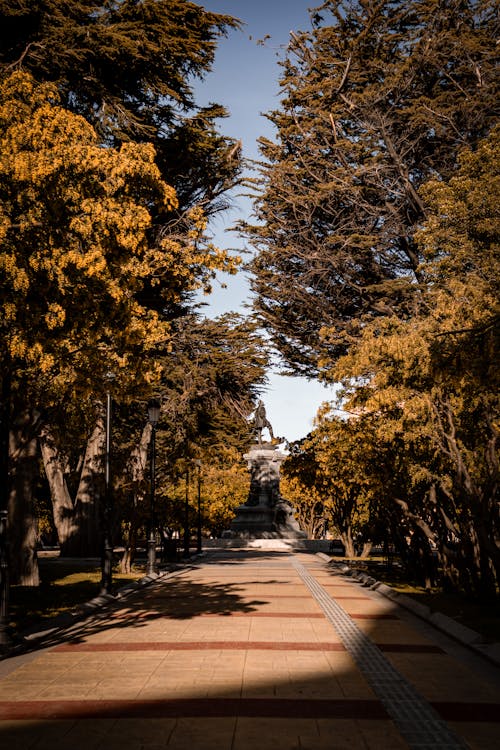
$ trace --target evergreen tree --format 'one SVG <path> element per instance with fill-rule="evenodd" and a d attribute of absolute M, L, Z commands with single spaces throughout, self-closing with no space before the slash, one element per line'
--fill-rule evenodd
<path fill-rule="evenodd" d="M 424 558 L 433 547 L 448 583 L 469 593 L 491 599 L 497 595 L 500 576 L 500 555 L 497 540 L 500 533 L 498 498 L 500 467 L 498 451 L 499 387 L 499 276 L 500 268 L 498 206 L 500 195 L 500 127 L 496 127 L 475 149 L 461 151 L 458 170 L 448 181 L 432 180 L 421 189 L 429 205 L 428 218 L 415 237 L 423 258 L 421 273 L 426 282 L 420 284 L 420 295 L 413 316 L 405 321 L 394 316 L 380 317 L 366 325 L 360 338 L 329 374 L 344 383 L 350 407 L 376 418 L 378 439 L 393 455 L 393 476 L 400 476 L 402 492 L 388 481 L 386 496 L 390 516 L 407 528 Z"/>
<path fill-rule="evenodd" d="M 150 144 L 123 143 L 119 148 L 102 148 L 90 123 L 57 104 L 57 92 L 53 84 L 37 84 L 28 73 L 15 72 L 0 84 L 0 319 L 1 383 L 11 383 L 13 477 L 12 516 L 19 519 L 11 528 L 30 537 L 31 552 L 35 543 L 33 525 L 20 522 L 30 504 L 31 477 L 37 469 L 36 437 L 49 411 L 55 411 L 74 397 L 101 399 L 106 387 L 106 371 L 113 370 L 116 377 L 114 388 L 124 398 L 151 384 L 161 369 L 155 359 L 158 346 L 166 347 L 171 335 L 170 323 L 147 303 L 148 295 L 143 293 L 161 279 L 161 298 L 164 308 L 175 307 L 181 294 L 200 287 L 216 268 L 223 268 L 225 255 L 204 241 L 205 217 L 195 208 L 185 216 L 186 231 L 183 237 L 157 235 L 152 229 L 153 218 L 168 214 L 178 205 L 174 189 L 163 181 Z M 81 485 L 83 515 L 88 517 L 95 500 L 104 435 L 102 408 L 95 417 L 99 429 L 92 425 Z M 17 573 L 28 556 L 20 538 Z M 99 544 L 94 533 L 94 549 Z"/>
<path fill-rule="evenodd" d="M 202 200 L 206 214 L 224 205 L 222 196 L 238 177 L 239 159 L 235 141 L 217 134 L 216 119 L 226 115 L 224 108 L 216 104 L 200 109 L 194 101 L 192 85 L 196 78 L 201 78 L 210 70 L 219 38 L 238 25 L 232 17 L 208 12 L 202 7 L 184 0 L 46 0 L 0 0 L 0 64 L 4 74 L 17 68 L 31 72 L 37 80 L 56 83 L 63 106 L 87 118 L 106 144 L 118 144 L 124 140 L 153 142 L 157 153 L 157 162 L 166 181 L 175 187 L 181 212 Z"/>
<path fill-rule="evenodd" d="M 203 515 L 205 526 L 215 532 L 232 519 L 232 508 L 246 499 L 248 479 L 246 468 L 239 464 L 248 444 L 249 436 L 248 416 L 254 409 L 258 395 L 265 383 L 268 360 L 265 345 L 254 324 L 235 315 L 225 315 L 213 321 L 190 315 L 175 321 L 171 350 L 162 354 L 162 377 L 156 388 L 161 400 L 161 416 L 157 431 L 157 453 L 158 457 L 157 492 L 161 509 L 160 520 L 169 531 L 183 529 L 186 476 L 192 478 L 195 461 L 202 461 L 204 487 Z M 143 497 L 150 427 L 141 422 L 145 411 L 144 404 L 139 412 L 136 408 L 125 416 L 121 432 L 124 440 L 142 430 L 142 449 L 135 452 L 136 462 L 129 462 L 124 472 L 123 485 L 130 491 L 121 494 L 127 499 L 123 515 L 129 525 L 129 536 L 133 539 L 135 531 L 145 520 Z M 191 488 L 190 499 L 194 503 L 195 497 Z M 195 513 L 191 510 L 190 515 L 194 525 Z"/>
<path fill-rule="evenodd" d="M 497 29 L 496 2 L 468 0 L 328 0 L 313 14 L 311 32 L 292 34 L 281 81 L 282 95 L 280 107 L 267 116 L 277 129 L 277 142 L 261 139 L 263 187 L 256 202 L 259 225 L 246 228 L 258 252 L 251 266 L 255 275 L 256 311 L 291 370 L 311 375 L 323 358 L 330 360 L 345 352 L 368 320 L 389 312 L 404 317 L 410 314 L 421 277 L 421 254 L 414 237 L 426 214 L 425 202 L 418 188 L 431 177 L 450 178 L 456 167 L 458 149 L 476 144 L 494 124 L 498 92 L 495 72 Z"/>
<path fill-rule="evenodd" d="M 195 288 L 208 287 L 215 268 L 225 266 L 224 256 L 205 238 L 206 216 L 225 206 L 224 194 L 239 179 L 240 157 L 234 140 L 218 135 L 215 121 L 226 113 L 218 104 L 200 110 L 193 98 L 192 83 L 210 70 L 218 38 L 238 24 L 231 17 L 208 13 L 201 7 L 182 0 L 83 0 L 73 3 L 60 0 L 0 1 L 0 73 L 2 77 L 2 102 L 12 94 L 12 73 L 27 73 L 24 97 L 31 90 L 48 95 L 34 135 L 24 99 L 18 112 L 2 121 L 3 154 L 0 234 L 5 285 L 2 291 L 2 387 L 5 405 L 1 420 L 2 446 L 6 445 L 9 420 L 15 429 L 10 437 L 25 445 L 28 460 L 13 467 L 14 492 L 10 502 L 17 514 L 12 533 L 22 532 L 26 515 L 19 492 L 32 486 L 31 468 L 36 462 L 36 435 L 42 436 L 57 475 L 63 458 L 56 439 L 63 431 L 50 422 L 66 398 L 89 398 L 92 390 L 102 397 L 105 368 L 119 372 L 114 391 L 127 397 L 160 374 L 154 347 L 169 340 L 169 320 L 183 314 Z M 102 404 L 96 409 L 84 408 L 88 441 L 80 485 L 94 511 L 99 494 L 103 438 Z M 58 508 L 73 522 L 78 503 L 67 497 L 61 480 L 64 502 Z M 31 559 L 36 539 L 30 522 L 28 550 Z M 31 134 L 23 144 L 17 126 Z M 72 141 L 73 134 L 80 133 L 81 145 Z M 93 546 L 98 527 L 93 521 Z M 37 89 L 36 82 L 49 85 Z"/>

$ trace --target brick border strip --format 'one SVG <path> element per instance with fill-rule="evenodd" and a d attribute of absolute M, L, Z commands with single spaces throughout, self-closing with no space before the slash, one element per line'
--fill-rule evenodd
<path fill-rule="evenodd" d="M 197 699 L 134 700 L 49 700 L 27 701 L 0 701 L 0 730 L 2 721 L 49 721 L 69 719 L 77 720 L 138 718 L 143 719 L 201 717 L 205 718 L 246 717 L 321 719 L 388 720 L 390 716 L 378 700 L 353 699 L 217 698 L 201 698 Z M 484 703 L 471 704 L 444 702 L 436 702 L 431 705 L 445 720 L 459 722 L 481 722 L 500 723 L 500 705 Z M 439 750 L 450 745 L 438 745 Z"/>
<path fill-rule="evenodd" d="M 339 642 L 279 642 L 251 641 L 198 641 L 194 642 L 186 641 L 129 641 L 114 641 L 105 643 L 93 642 L 84 642 L 63 644 L 53 648 L 52 653 L 142 652 L 148 651 L 239 650 L 306 651 L 343 652 L 347 650 L 344 644 Z M 441 654 L 445 653 L 439 646 L 416 644 L 387 643 L 377 645 L 382 652 L 400 653 Z"/>

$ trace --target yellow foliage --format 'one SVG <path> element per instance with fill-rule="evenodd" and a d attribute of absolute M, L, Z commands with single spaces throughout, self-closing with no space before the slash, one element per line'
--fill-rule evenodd
<path fill-rule="evenodd" d="M 405 318 L 387 315 L 363 324 L 359 338 L 350 346 L 348 354 L 335 363 L 323 362 L 328 378 L 341 381 L 344 387 L 342 406 L 356 418 L 372 418 L 380 439 L 390 441 L 397 437 L 399 446 L 406 445 L 411 456 L 423 441 L 435 446 L 449 459 L 446 447 L 448 425 L 438 424 L 446 404 L 448 418 L 463 426 L 463 433 L 471 445 L 490 429 L 489 424 L 494 422 L 497 406 L 498 362 L 494 332 L 498 322 L 500 273 L 498 233 L 498 209 L 500 194 L 500 126 L 473 151 L 466 150 L 461 154 L 460 169 L 448 182 L 430 181 L 422 191 L 429 205 L 428 217 L 416 237 L 425 259 L 420 268 L 421 284 L 415 288 L 412 317 Z M 427 468 L 415 462 L 411 469 L 414 481 L 420 481 Z M 480 454 L 470 452 L 470 471 L 481 465 Z M 335 340 L 336 332 L 324 329 L 324 339 Z M 489 413 L 484 425 L 479 425 L 479 414 Z M 464 437 L 463 454 L 467 455 Z"/>
<path fill-rule="evenodd" d="M 160 235 L 151 222 L 163 216 L 166 222 L 178 205 L 174 189 L 163 181 L 155 160 L 155 150 L 151 144 L 126 142 L 119 149 L 102 145 L 88 122 L 60 106 L 56 88 L 49 84 L 39 84 L 25 72 L 17 72 L 2 81 L 0 88 L 0 290 L 0 322 L 3 344 L 16 361 L 19 372 L 24 368 L 35 374 L 50 373 L 51 388 L 80 379 L 80 387 L 95 388 L 105 371 L 115 368 L 121 372 L 120 383 L 124 386 L 129 368 L 131 378 L 138 379 L 137 361 L 141 362 L 141 378 L 151 384 L 160 372 L 151 355 L 157 345 L 167 346 L 171 327 L 157 312 L 139 301 L 142 290 L 160 286 L 165 307 L 180 300 L 182 293 L 206 285 L 217 269 L 234 270 L 235 263 L 205 240 L 206 219 L 200 207 L 182 219 L 180 231 L 165 231 Z"/>

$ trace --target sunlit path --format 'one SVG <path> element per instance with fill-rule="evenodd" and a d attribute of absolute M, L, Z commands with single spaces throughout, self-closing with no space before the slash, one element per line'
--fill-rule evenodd
<path fill-rule="evenodd" d="M 105 613 L 69 628 L 64 638 L 45 649 L 0 663 L 0 735 L 3 745 L 27 748 L 119 748 L 138 750 L 145 748 L 218 748 L 222 750 L 336 748 L 387 750 L 411 747 L 496 749 L 500 716 L 499 678 L 492 682 L 448 653 L 442 642 L 433 642 L 401 614 L 392 602 L 333 572 L 319 556 L 303 553 L 233 550 L 216 553 L 174 574 L 160 578 Z M 371 675 L 341 628 L 356 634 L 375 670 Z M 422 731 L 411 734 L 410 727 L 420 720 Z"/>

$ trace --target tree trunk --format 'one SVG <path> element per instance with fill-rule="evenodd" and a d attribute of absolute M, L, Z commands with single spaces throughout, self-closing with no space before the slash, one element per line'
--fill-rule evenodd
<path fill-rule="evenodd" d="M 134 484 L 136 485 L 143 481 L 147 462 L 148 448 L 151 441 L 152 431 L 152 425 L 148 422 L 143 429 L 139 443 L 132 451 L 129 460 L 129 470 Z"/>
<path fill-rule="evenodd" d="M 124 574 L 132 572 L 132 565 L 135 558 L 137 543 L 137 534 L 138 528 L 136 519 L 132 519 L 129 526 L 127 538 L 125 542 L 125 547 L 119 566 L 120 572 Z"/>
<path fill-rule="evenodd" d="M 373 542 L 363 542 L 363 547 L 359 556 L 363 559 L 367 558 L 370 554 L 373 546 Z"/>
<path fill-rule="evenodd" d="M 38 473 L 37 439 L 34 427 L 36 417 L 30 410 L 26 410 L 15 419 L 10 435 L 10 446 L 12 477 L 12 482 L 9 500 L 9 517 L 8 521 L 10 568 L 10 583 L 25 586 L 38 586 L 40 582 L 37 555 L 37 527 L 33 499 L 33 491 L 34 481 Z"/>
<path fill-rule="evenodd" d="M 63 463 L 54 438 L 49 426 L 45 425 L 40 432 L 39 440 L 44 467 L 49 485 L 52 501 L 54 522 L 58 537 L 59 544 L 61 548 L 66 545 L 69 539 L 76 533 L 74 505 L 66 481 Z"/>
<path fill-rule="evenodd" d="M 103 405 L 100 405 L 94 428 L 88 441 L 74 507 L 74 521 L 71 534 L 61 546 L 61 557 L 68 557 L 73 556 L 80 557 L 97 557 L 101 555 L 100 512 L 100 501 L 103 494 L 103 459 L 105 448 L 105 418 Z"/>
<path fill-rule="evenodd" d="M 351 558 L 356 556 L 353 538 L 352 537 L 352 529 L 349 525 L 340 532 L 340 537 L 344 545 L 345 549 L 345 556 Z"/>
<path fill-rule="evenodd" d="M 134 510 L 130 519 L 129 525 L 128 538 L 125 542 L 125 549 L 120 564 L 120 571 L 123 573 L 130 573 L 136 552 L 137 542 L 137 534 L 139 523 L 137 508 L 144 499 L 144 493 L 138 489 L 144 480 L 145 471 L 147 463 L 148 447 L 151 441 L 152 431 L 152 425 L 148 422 L 143 429 L 139 443 L 134 448 L 131 453 L 128 463 L 128 469 L 135 489 L 133 501 L 133 506 Z"/>
<path fill-rule="evenodd" d="M 487 541 L 487 535 L 480 518 L 476 517 L 471 525 L 471 530 L 470 535 L 473 539 L 474 543 L 474 563 L 476 570 L 476 590 L 480 599 L 484 601 L 492 601 L 498 596 L 495 573 L 492 557 L 489 552 Z"/>

